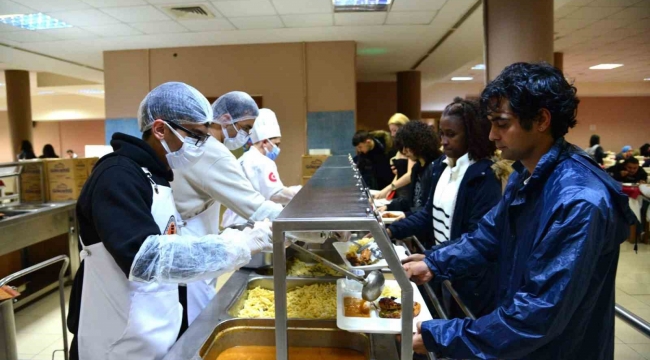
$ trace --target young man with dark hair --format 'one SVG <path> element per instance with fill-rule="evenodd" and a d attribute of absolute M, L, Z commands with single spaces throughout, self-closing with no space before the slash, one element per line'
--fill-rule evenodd
<path fill-rule="evenodd" d="M 640 168 L 640 163 L 637 159 L 633 157 L 629 157 L 622 163 L 614 166 L 608 169 L 608 171 L 616 181 L 623 183 L 632 183 L 636 184 L 641 183 L 647 183 L 648 174 L 644 170 Z"/>
<path fill-rule="evenodd" d="M 390 167 L 390 159 L 395 155 L 396 151 L 392 148 L 392 144 L 389 142 L 390 134 L 383 132 L 371 132 L 360 130 L 355 133 L 352 140 L 352 144 L 356 147 L 357 155 L 354 159 L 360 171 L 367 186 L 371 189 L 376 190 L 380 190 L 391 184 L 394 177 Z"/>
<path fill-rule="evenodd" d="M 414 350 L 420 354 L 430 350 L 449 358 L 586 359 L 614 359 L 614 305 L 615 281 L 620 245 L 628 236 L 630 227 L 636 220 L 620 187 L 583 151 L 565 141 L 564 136 L 576 123 L 577 99 L 576 88 L 568 83 L 561 71 L 547 64 L 516 63 L 507 67 L 482 93 L 481 106 L 492 126 L 489 136 L 506 159 L 515 160 L 514 169 L 502 199 L 479 223 L 475 231 L 462 235 L 460 241 L 431 253 L 423 261 L 404 264 L 407 274 L 418 284 L 431 280 L 457 279 L 487 266 L 496 265 L 496 310 L 477 319 L 433 320 L 418 324 L 418 330 L 414 337 Z"/>

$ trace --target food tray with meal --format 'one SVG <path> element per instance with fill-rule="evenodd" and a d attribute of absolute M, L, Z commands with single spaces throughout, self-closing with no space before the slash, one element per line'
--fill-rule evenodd
<path fill-rule="evenodd" d="M 381 251 L 373 238 L 365 238 L 354 242 L 341 242 L 333 243 L 334 247 L 341 257 L 348 268 L 367 271 L 381 269 L 389 267 Z M 403 246 L 393 245 L 400 260 L 407 258 L 407 250 Z"/>
<path fill-rule="evenodd" d="M 404 212 L 398 211 L 386 211 L 381 213 L 382 221 L 386 224 L 391 224 L 397 220 L 399 218 L 405 215 Z"/>
<path fill-rule="evenodd" d="M 386 280 L 384 289 L 380 298 L 373 302 L 368 302 L 362 299 L 360 291 L 350 291 L 345 288 L 346 279 L 338 279 L 337 284 L 337 326 L 341 329 L 353 332 L 396 334 L 401 333 L 402 324 L 401 319 L 401 305 L 400 301 L 401 295 L 400 287 L 395 280 Z M 422 296 L 415 284 L 411 283 L 413 290 L 414 309 L 413 330 L 414 333 L 418 322 L 431 320 L 432 316 L 425 304 Z"/>

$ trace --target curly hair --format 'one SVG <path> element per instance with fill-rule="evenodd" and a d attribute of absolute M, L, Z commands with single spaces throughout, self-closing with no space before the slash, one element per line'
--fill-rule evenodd
<path fill-rule="evenodd" d="M 489 140 L 489 135 L 491 126 L 489 122 L 483 120 L 478 102 L 470 100 L 465 100 L 457 96 L 443 111 L 442 117 L 448 117 L 461 120 L 464 126 L 469 158 L 476 161 L 493 156 L 496 149 L 495 143 Z"/>
<path fill-rule="evenodd" d="M 577 124 L 576 118 L 579 101 L 576 95 L 577 91 L 576 87 L 568 83 L 561 71 L 547 63 L 527 63 L 522 62 L 509 65 L 491 82 L 486 86 L 481 95 L 481 108 L 487 114 L 499 111 L 499 106 L 502 100 L 508 101 L 513 112 L 520 120 L 521 126 L 526 130 L 531 130 L 534 120 L 538 118 L 541 109 L 547 109 L 551 115 L 551 133 L 553 138 L 557 139 L 563 136 Z"/>
<path fill-rule="evenodd" d="M 404 148 L 408 148 L 416 157 L 424 158 L 427 162 L 435 160 L 441 155 L 440 149 L 440 144 L 437 136 L 436 136 L 432 127 L 420 121 L 410 121 L 400 128 L 396 135 L 395 143 L 399 145 L 398 150 L 403 153 Z"/>

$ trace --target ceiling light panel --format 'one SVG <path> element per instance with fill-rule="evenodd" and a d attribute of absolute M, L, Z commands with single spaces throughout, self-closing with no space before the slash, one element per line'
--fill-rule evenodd
<path fill-rule="evenodd" d="M 135 7 L 125 7 L 107 8 L 101 10 L 114 18 L 126 23 L 149 22 L 170 20 L 170 18 L 161 11 L 152 6 L 137 6 Z"/>
<path fill-rule="evenodd" d="M 94 26 L 118 23 L 120 22 L 118 20 L 96 9 L 91 9 L 87 10 L 83 10 L 59 12 L 48 14 L 59 19 L 71 25 L 83 27 L 86 26 Z"/>
<path fill-rule="evenodd" d="M 280 28 L 284 27 L 283 23 L 279 16 L 260 16 L 256 17 L 252 17 L 232 18 L 229 19 L 237 28 L 242 30 L 263 29 L 269 29 Z"/>
<path fill-rule="evenodd" d="M 589 67 L 589 69 L 596 70 L 609 70 L 621 67 L 624 65 L 622 64 L 613 64 L 603 63 L 605 64 L 600 64 Z"/>
<path fill-rule="evenodd" d="M 272 2 L 279 15 L 308 14 L 331 14 L 333 10 L 332 0 L 272 0 Z"/>
<path fill-rule="evenodd" d="M 276 12 L 270 0 L 240 0 L 236 1 L 223 1 L 213 2 L 218 11 L 227 17 L 244 17 L 261 16 L 276 15 Z"/>
<path fill-rule="evenodd" d="M 399 12 L 406 11 L 404 12 L 425 11 L 437 11 L 443 7 L 447 0 L 406 0 L 408 1 L 400 0 L 395 0 L 392 5 L 390 9 L 391 12 Z"/>
<path fill-rule="evenodd" d="M 281 15 L 282 20 L 287 27 L 294 28 L 324 27 L 330 26 L 334 25 L 333 14 L 306 14 L 304 15 Z"/>
<path fill-rule="evenodd" d="M 332 0 L 334 7 L 334 12 L 386 12 L 390 7 L 392 0 Z"/>
<path fill-rule="evenodd" d="M 1 23 L 19 28 L 30 30 L 38 30 L 59 29 L 72 27 L 73 26 L 60 20 L 41 13 L 37 13 L 35 14 L 29 14 L 10 16 L 4 16 L 0 18 L 0 23 Z"/>
<path fill-rule="evenodd" d="M 451 80 L 454 81 L 469 81 L 473 80 L 473 77 L 459 76 L 455 77 L 452 77 Z"/>
<path fill-rule="evenodd" d="M 390 11 L 387 16 L 386 24 L 391 25 L 427 25 L 431 23 L 435 16 L 437 12 L 435 11 L 408 12 L 396 12 Z"/>

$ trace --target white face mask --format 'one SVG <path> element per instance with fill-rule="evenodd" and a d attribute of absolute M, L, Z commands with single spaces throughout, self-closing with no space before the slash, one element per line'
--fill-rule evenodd
<path fill-rule="evenodd" d="M 227 131 L 226 127 L 222 127 L 222 131 L 224 135 L 224 144 L 230 151 L 236 150 L 244 146 L 248 141 L 250 137 L 249 133 L 242 129 L 237 129 L 236 125 L 232 124 L 235 129 L 237 130 L 237 134 L 234 138 L 230 138 Z"/>
<path fill-rule="evenodd" d="M 164 139 L 160 141 L 167 153 L 166 156 L 170 168 L 176 170 L 187 169 L 196 163 L 204 153 L 204 146 L 196 146 L 196 139 L 190 138 L 189 136 L 184 138 L 168 124 L 164 123 L 176 137 L 184 143 L 179 150 L 172 152 Z"/>

